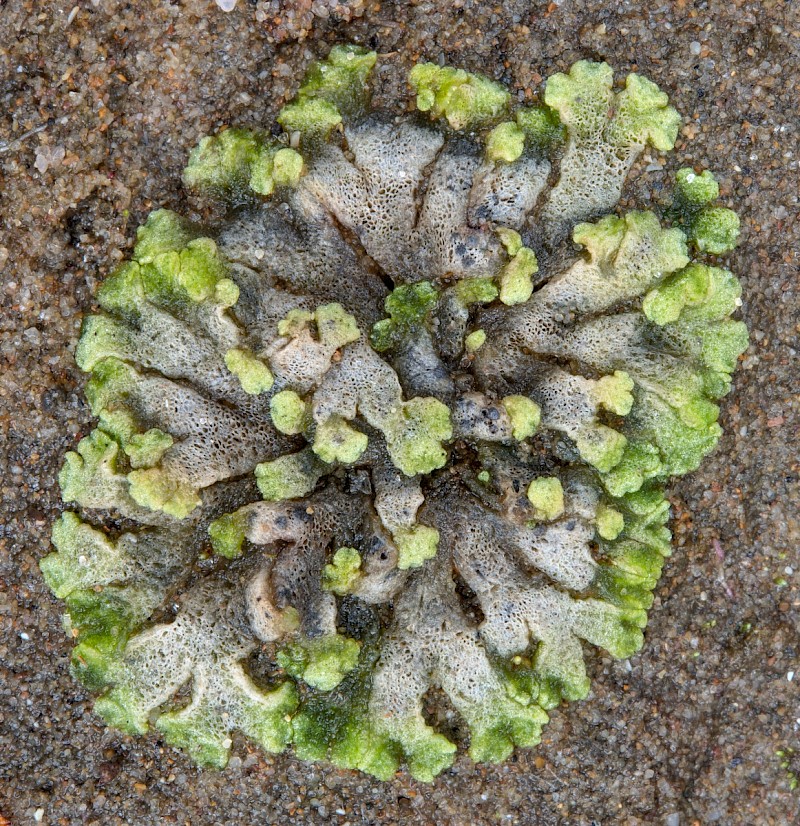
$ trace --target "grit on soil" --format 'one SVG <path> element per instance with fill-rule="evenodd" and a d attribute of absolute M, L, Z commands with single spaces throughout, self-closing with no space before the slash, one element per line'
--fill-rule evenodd
<path fill-rule="evenodd" d="M 227 15 L 210 0 L 63 3 L 4 0 L 0 13 L 0 573 L 0 824 L 388 824 L 528 824 L 788 824 L 800 822 L 800 531 L 798 527 L 798 362 L 800 239 L 798 203 L 800 20 L 797 5 L 769 0 L 651 3 L 392 0 L 243 0 Z M 309 63 L 336 42 L 356 42 L 378 50 L 384 63 L 376 78 L 377 103 L 411 99 L 402 77 L 417 59 L 442 60 L 507 82 L 523 101 L 551 74 L 582 58 L 607 60 L 619 74 L 639 70 L 665 90 L 685 119 L 675 152 L 664 162 L 652 151 L 627 186 L 629 202 L 646 208 L 682 164 L 712 169 L 720 179 L 723 203 L 740 211 L 744 238 L 728 262 L 743 283 L 743 308 L 752 338 L 721 414 L 726 436 L 700 469 L 671 488 L 675 548 L 656 594 L 643 651 L 627 662 L 591 655 L 592 695 L 554 712 L 541 745 L 498 766 L 474 765 L 463 755 L 429 786 L 401 774 L 388 783 L 285 755 L 268 757 L 238 741 L 225 772 L 201 771 L 154 735 L 132 739 L 109 729 L 92 714 L 92 698 L 70 676 L 60 605 L 46 589 L 36 563 L 49 549 L 49 529 L 61 506 L 56 476 L 64 455 L 91 426 L 73 354 L 82 314 L 90 310 L 95 286 L 131 249 L 135 227 L 157 206 L 192 214 L 193 205 L 180 186 L 180 171 L 197 139 L 226 125 L 269 126 Z"/>

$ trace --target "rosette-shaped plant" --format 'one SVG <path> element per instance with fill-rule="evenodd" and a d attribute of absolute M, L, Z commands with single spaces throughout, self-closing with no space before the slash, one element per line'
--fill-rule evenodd
<path fill-rule="evenodd" d="M 615 91 L 609 66 L 585 61 L 547 80 L 541 105 L 517 108 L 503 86 L 460 70 L 421 63 L 409 76 L 419 112 L 409 116 L 370 111 L 367 81 L 377 56 L 355 47 L 338 47 L 311 69 L 295 100 L 280 112 L 284 138 L 232 129 L 201 141 L 184 173 L 187 186 L 231 205 L 228 219 L 212 230 L 157 210 L 140 230 L 132 258 L 105 281 L 97 296 L 100 312 L 86 318 L 77 353 L 98 427 L 67 456 L 60 478 L 64 500 L 74 506 L 53 528 L 55 551 L 40 562 L 49 586 L 66 604 L 74 673 L 99 695 L 94 709 L 112 725 L 136 734 L 155 727 L 199 762 L 223 767 L 237 731 L 271 752 L 292 744 L 300 758 L 325 760 L 387 778 L 404 762 L 415 777 L 429 780 L 452 762 L 457 746 L 425 717 L 426 699 L 449 702 L 461 719 L 474 761 L 497 761 L 538 741 L 550 707 L 588 694 L 584 641 L 624 658 L 639 650 L 654 587 L 671 546 L 664 483 L 695 468 L 719 437 L 717 400 L 728 391 L 734 364 L 748 342 L 744 324 L 729 319 L 740 301 L 735 276 L 690 255 L 729 251 L 739 228 L 734 214 L 713 204 L 719 192 L 711 174 L 680 170 L 674 200 L 662 212 L 613 213 L 628 170 L 647 144 L 668 151 L 676 139 L 680 118 L 652 82 L 633 74 Z"/>

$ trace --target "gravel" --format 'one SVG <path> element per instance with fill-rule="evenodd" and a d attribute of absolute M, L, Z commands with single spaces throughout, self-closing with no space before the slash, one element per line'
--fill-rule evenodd
<path fill-rule="evenodd" d="M 797 346 L 800 237 L 798 198 L 800 19 L 795 3 L 765 2 L 475 2 L 468 0 L 319 2 L 243 1 L 227 14 L 212 0 L 58 3 L 9 0 L 0 4 L 0 539 L 0 824 L 234 824 L 537 824 L 787 824 L 800 822 L 800 789 L 790 789 L 800 770 L 800 641 Z M 225 124 L 269 125 L 312 57 L 345 40 L 377 48 L 387 65 L 378 75 L 377 102 L 409 100 L 402 74 L 419 58 L 453 63 L 507 82 L 524 101 L 538 89 L 543 78 L 581 58 L 606 59 L 620 72 L 640 70 L 664 88 L 686 120 L 675 153 L 665 160 L 650 152 L 627 189 L 631 203 L 647 206 L 682 164 L 717 172 L 725 205 L 735 206 L 743 219 L 743 241 L 728 262 L 744 283 L 743 314 L 753 338 L 721 413 L 726 435 L 700 470 L 672 487 L 675 550 L 658 590 L 643 651 L 627 662 L 592 656 L 593 690 L 588 700 L 555 711 L 541 746 L 498 766 L 475 766 L 463 755 L 430 786 L 400 774 L 389 783 L 284 756 L 267 757 L 236 740 L 232 765 L 222 774 L 199 770 L 155 736 L 131 739 L 109 729 L 92 715 L 92 699 L 68 674 L 69 643 L 62 631 L 59 606 L 44 586 L 36 561 L 49 550 L 49 528 L 60 507 L 56 476 L 64 453 L 92 426 L 72 353 L 97 282 L 130 251 L 135 228 L 152 208 L 163 206 L 196 215 L 196 206 L 180 188 L 180 170 L 197 139 Z"/>

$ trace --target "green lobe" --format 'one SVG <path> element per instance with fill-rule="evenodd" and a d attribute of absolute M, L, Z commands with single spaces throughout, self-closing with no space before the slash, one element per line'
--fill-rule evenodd
<path fill-rule="evenodd" d="M 343 596 L 351 592 L 361 576 L 361 557 L 357 549 L 350 547 L 342 547 L 337 550 L 331 562 L 323 567 L 322 580 L 323 588 L 339 596 Z"/>
<path fill-rule="evenodd" d="M 392 462 L 406 475 L 426 474 L 444 466 L 448 454 L 441 443 L 452 438 L 452 427 L 449 408 L 436 399 L 427 397 L 417 397 L 405 402 L 392 421 L 386 423 L 384 431 L 388 449 Z"/>
<path fill-rule="evenodd" d="M 130 496 L 141 506 L 155 511 L 161 511 L 178 519 L 183 519 L 202 503 L 197 489 L 175 477 L 170 476 L 168 472 L 161 468 L 148 468 L 132 471 L 128 476 Z"/>
<path fill-rule="evenodd" d="M 298 153 L 263 135 L 244 129 L 228 129 L 216 135 L 204 137 L 190 155 L 189 162 L 183 174 L 184 184 L 191 189 L 215 191 L 225 196 L 232 197 L 249 189 L 259 195 L 266 196 L 271 195 L 276 186 L 293 186 L 297 184 L 303 169 L 303 159 Z"/>
<path fill-rule="evenodd" d="M 422 566 L 424 562 L 436 556 L 439 539 L 439 533 L 436 529 L 423 525 L 416 525 L 409 529 L 400 529 L 393 533 L 393 538 L 398 548 L 399 554 L 397 566 L 399 570 L 405 570 Z"/>
<path fill-rule="evenodd" d="M 697 175 L 692 168 L 681 168 L 676 174 L 676 183 L 675 196 L 685 208 L 702 208 L 719 197 L 719 186 L 713 174 L 708 169 Z"/>
<path fill-rule="evenodd" d="M 326 463 L 339 462 L 345 464 L 356 462 L 366 449 L 368 441 L 367 436 L 351 427 L 343 418 L 333 415 L 317 427 L 312 448 L 313 452 Z"/>
<path fill-rule="evenodd" d="M 270 409 L 271 417 L 276 428 L 282 433 L 289 435 L 297 435 L 303 432 L 310 423 L 308 406 L 298 394 L 290 390 L 284 390 L 274 395 L 270 401 Z"/>
<path fill-rule="evenodd" d="M 255 471 L 258 487 L 264 499 L 270 501 L 278 501 L 305 496 L 313 490 L 325 470 L 325 466 L 309 448 L 296 453 L 282 456 L 275 460 L 257 465 Z"/>
<path fill-rule="evenodd" d="M 496 763 L 505 761 L 511 754 L 515 747 L 529 748 L 540 743 L 542 727 L 548 722 L 548 715 L 536 704 L 523 705 L 515 700 L 498 692 L 491 703 L 482 708 L 469 720 L 471 733 L 469 754 L 474 761 Z"/>
<path fill-rule="evenodd" d="M 667 278 L 656 288 L 650 291 L 643 300 L 642 308 L 647 318 L 659 325 L 671 324 L 681 319 L 685 322 L 696 322 L 707 323 L 722 320 L 734 312 L 740 303 L 741 286 L 736 278 L 728 271 L 699 264 L 691 265 Z"/>
<path fill-rule="evenodd" d="M 153 467 L 160 461 L 164 454 L 173 444 L 173 440 L 171 436 L 157 428 L 153 428 L 143 433 L 133 433 L 125 445 L 124 449 L 129 458 L 132 469 Z"/>
<path fill-rule="evenodd" d="M 526 146 L 531 147 L 538 155 L 548 155 L 557 146 L 564 143 L 566 136 L 566 131 L 555 110 L 545 106 L 539 107 L 524 107 L 517 110 L 515 114 L 516 122 L 524 133 Z"/>
<path fill-rule="evenodd" d="M 617 110 L 609 130 L 609 136 L 612 143 L 620 143 L 624 145 L 649 144 L 663 152 L 673 149 L 681 122 L 681 117 L 674 108 L 668 105 L 668 96 L 664 93 L 651 81 L 637 74 L 631 74 L 627 77 L 625 90 L 618 95 L 616 101 Z"/>
<path fill-rule="evenodd" d="M 525 132 L 515 122 L 504 122 L 495 127 L 488 135 L 486 141 L 486 151 L 488 160 L 495 162 L 500 161 L 507 163 L 511 163 L 516 160 L 522 155 L 525 144 Z"/>
<path fill-rule="evenodd" d="M 691 223 L 690 238 L 700 252 L 706 252 L 716 255 L 722 255 L 734 249 L 737 243 L 740 232 L 740 221 L 736 213 L 729 209 L 718 207 L 708 207 L 699 211 Z"/>
<path fill-rule="evenodd" d="M 438 293 L 430 282 L 424 281 L 409 285 L 403 285 L 394 289 L 385 301 L 385 308 L 390 317 L 377 322 L 370 333 L 370 343 L 375 350 L 382 352 L 398 346 L 415 333 L 425 322 L 430 312 L 436 304 Z"/>
<path fill-rule="evenodd" d="M 470 278 L 459 281 L 454 288 L 456 297 L 465 308 L 474 303 L 489 303 L 499 296 L 499 291 L 491 279 L 487 278 Z"/>
<path fill-rule="evenodd" d="M 356 117 L 363 112 L 369 99 L 368 80 L 377 59 L 376 53 L 353 45 L 333 46 L 326 60 L 312 63 L 294 101 L 286 105 L 278 115 L 278 121 L 287 132 L 299 132 L 307 139 L 314 141 L 323 139 L 346 118 Z"/>
<path fill-rule="evenodd" d="M 271 389 L 274 382 L 274 378 L 270 369 L 264 362 L 245 349 L 232 349 L 225 352 L 225 363 L 230 372 L 236 376 L 245 392 L 250 395 L 256 395 L 266 392 Z"/>
<path fill-rule="evenodd" d="M 682 168 L 677 172 L 673 202 L 667 214 L 684 229 L 689 240 L 699 252 L 721 255 L 733 250 L 737 244 L 740 232 L 740 222 L 736 212 L 713 204 L 719 196 L 719 187 L 712 173 L 708 169 L 698 175 L 690 168 Z"/>
<path fill-rule="evenodd" d="M 511 418 L 513 437 L 519 441 L 526 439 L 535 434 L 539 426 L 541 417 L 541 407 L 527 397 L 519 395 L 511 395 L 502 399 L 502 404 Z"/>
<path fill-rule="evenodd" d="M 417 95 L 416 101 L 418 109 L 429 112 L 433 118 L 444 117 L 453 129 L 462 129 L 478 127 L 498 118 L 507 111 L 510 101 L 510 94 L 502 85 L 495 83 L 484 76 L 449 67 L 441 67 L 432 63 L 419 63 L 411 70 L 409 80 Z"/>
<path fill-rule="evenodd" d="M 606 63 L 596 63 L 584 60 L 573 64 L 568 74 L 558 73 L 547 79 L 544 98 L 546 104 L 558 113 L 560 119 L 578 139 L 590 137 L 604 128 L 608 115 L 614 73 Z"/>
<path fill-rule="evenodd" d="M 465 350 L 470 353 L 477 351 L 486 342 L 486 332 L 482 329 L 478 329 L 467 335 L 464 340 Z"/>
<path fill-rule="evenodd" d="M 160 255 L 171 252 L 178 252 L 186 247 L 197 235 L 189 222 L 171 211 L 164 209 L 153 211 L 147 218 L 145 224 L 137 229 L 137 241 L 133 255 L 134 260 L 140 264 L 149 264 Z"/>
<path fill-rule="evenodd" d="M 208 532 L 214 552 L 226 558 L 233 559 L 241 555 L 248 525 L 248 520 L 245 512 L 240 510 L 220 517 L 209 524 Z"/>
<path fill-rule="evenodd" d="M 527 496 L 533 508 L 535 519 L 543 521 L 551 521 L 562 515 L 565 509 L 563 488 L 559 479 L 555 477 L 539 477 L 530 483 L 527 490 Z"/>
<path fill-rule="evenodd" d="M 359 658 L 360 644 L 355 640 L 344 637 L 338 634 L 330 634 L 318 638 L 304 640 L 278 651 L 276 658 L 280 666 L 292 676 L 321 691 L 332 691 L 346 675 L 356 667 Z"/>
<path fill-rule="evenodd" d="M 96 429 L 79 443 L 75 452 L 71 451 L 66 454 L 65 461 L 58 478 L 63 500 L 67 502 L 75 502 L 91 507 L 94 502 L 102 501 L 106 493 L 123 484 L 124 475 L 120 467 L 120 445 L 110 436 L 100 429 Z"/>

